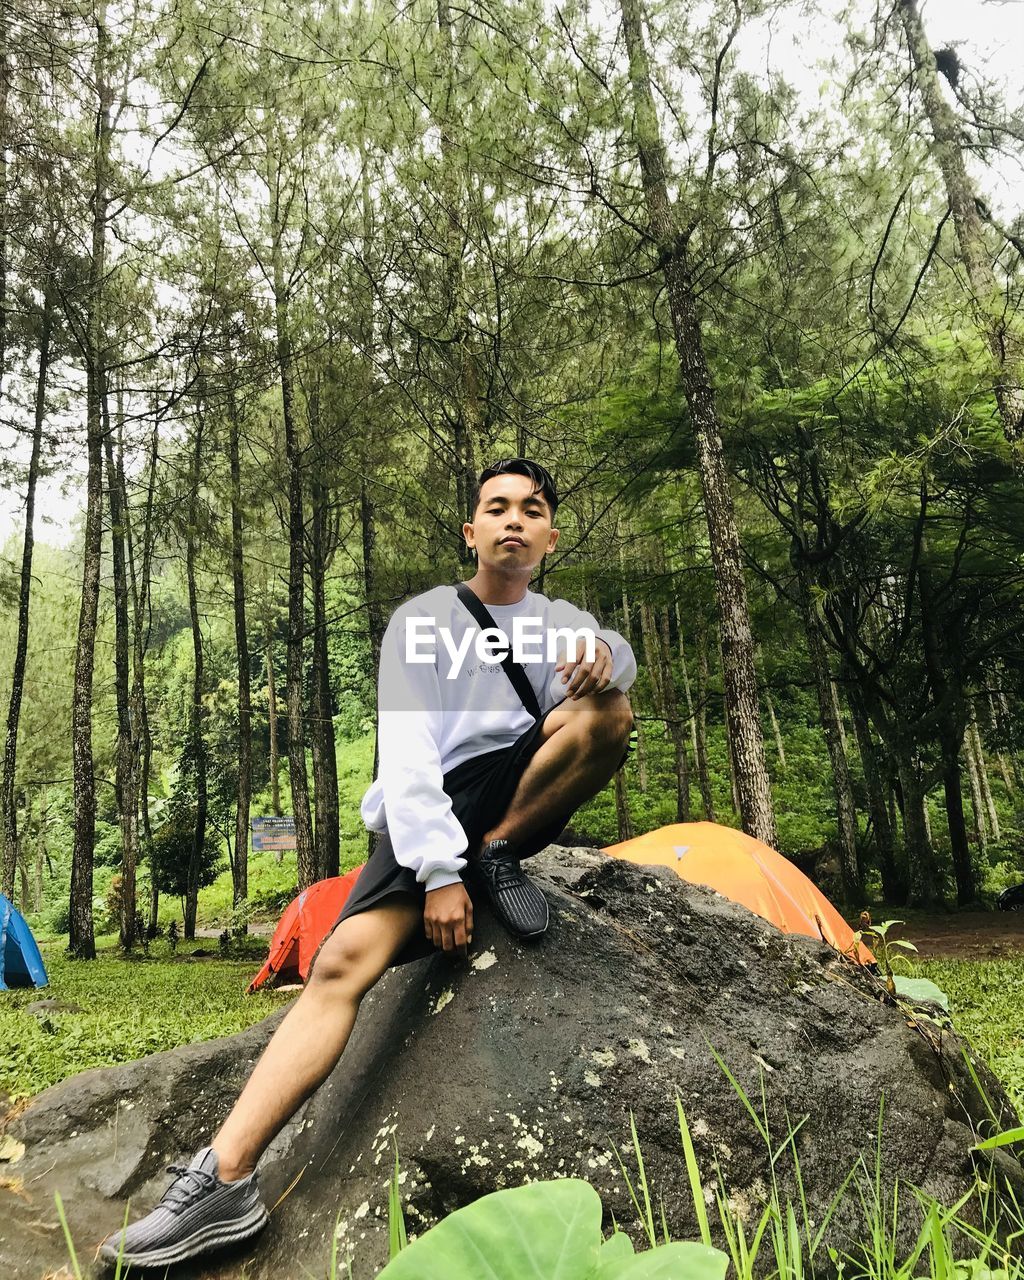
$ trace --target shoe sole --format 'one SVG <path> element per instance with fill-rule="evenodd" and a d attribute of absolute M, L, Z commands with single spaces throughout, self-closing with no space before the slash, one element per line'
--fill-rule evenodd
<path fill-rule="evenodd" d="M 145 1252 L 124 1252 L 107 1245 L 101 1246 L 100 1256 L 109 1261 L 117 1262 L 119 1258 L 122 1264 L 145 1267 L 164 1266 L 187 1260 L 202 1252 L 208 1252 L 217 1248 L 244 1241 L 259 1232 L 269 1220 L 269 1214 L 264 1205 L 260 1204 L 257 1210 L 245 1218 L 228 1223 L 213 1223 L 171 1246 Z"/>

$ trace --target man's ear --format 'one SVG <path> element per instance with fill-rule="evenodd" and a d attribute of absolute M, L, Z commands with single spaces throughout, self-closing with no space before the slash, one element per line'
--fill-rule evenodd
<path fill-rule="evenodd" d="M 560 535 L 560 530 L 556 529 L 552 529 L 549 536 L 549 542 L 545 554 L 547 554 L 554 550 Z"/>
<path fill-rule="evenodd" d="M 467 522 L 463 524 L 462 529 L 463 535 L 467 545 L 473 548 L 474 544 L 470 541 L 470 537 L 475 534 L 473 522 Z"/>

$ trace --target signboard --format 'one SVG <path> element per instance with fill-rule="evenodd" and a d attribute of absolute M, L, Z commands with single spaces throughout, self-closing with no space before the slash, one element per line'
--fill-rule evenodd
<path fill-rule="evenodd" d="M 296 840 L 294 818 L 290 816 L 278 817 L 253 817 L 250 822 L 253 852 L 272 850 L 276 851 L 295 850 Z"/>

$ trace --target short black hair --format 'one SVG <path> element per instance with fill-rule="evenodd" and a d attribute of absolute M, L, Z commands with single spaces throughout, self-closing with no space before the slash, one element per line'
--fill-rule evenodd
<path fill-rule="evenodd" d="M 525 458 L 511 458 L 502 460 L 488 466 L 480 473 L 474 494 L 470 519 L 474 515 L 480 499 L 480 493 L 484 484 L 493 477 L 504 474 L 518 474 L 529 478 L 534 486 L 534 492 L 541 492 L 549 506 L 553 523 L 559 502 L 554 480 L 548 470 L 540 464 Z"/>

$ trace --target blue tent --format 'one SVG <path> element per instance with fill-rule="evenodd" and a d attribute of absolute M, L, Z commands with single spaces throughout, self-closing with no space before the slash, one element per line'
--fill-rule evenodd
<path fill-rule="evenodd" d="M 10 987 L 43 986 L 49 984 L 40 952 L 27 922 L 4 895 L 0 893 L 0 991 Z"/>

